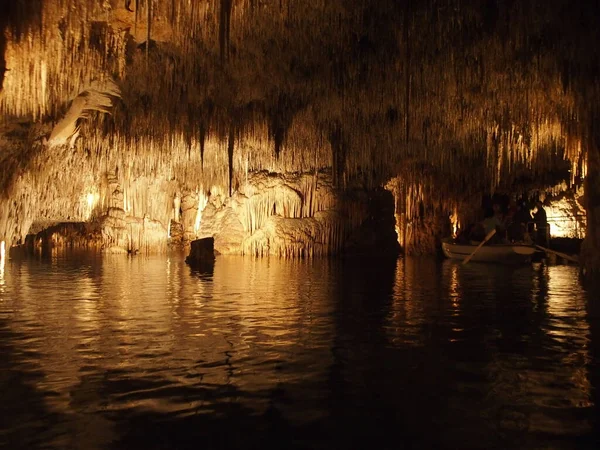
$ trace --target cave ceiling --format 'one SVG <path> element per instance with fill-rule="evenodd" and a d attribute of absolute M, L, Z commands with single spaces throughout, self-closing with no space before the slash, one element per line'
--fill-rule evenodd
<path fill-rule="evenodd" d="M 150 145 L 168 159 L 180 146 L 201 155 L 202 170 L 232 179 L 231 165 L 243 166 L 244 156 L 234 156 L 234 148 L 244 152 L 246 168 L 290 170 L 330 167 L 338 180 L 361 176 L 379 182 L 398 173 L 419 177 L 424 166 L 457 180 L 469 172 L 475 188 L 562 170 L 566 159 L 575 172 L 581 172 L 587 139 L 597 114 L 600 68 L 598 53 L 598 2 L 543 1 L 381 0 L 2 0 L 0 55 L 0 107 L 3 117 L 3 141 L 47 138 L 74 98 L 98 80 L 114 80 L 120 91 L 111 115 L 93 112 L 83 124 L 77 145 L 96 155 L 107 147 L 140 148 L 131 154 L 146 155 Z M 205 158 L 205 147 L 211 140 L 220 145 L 223 158 Z M 17 129 L 9 123 L 33 124 L 36 131 Z M 229 174 L 222 175 L 222 164 L 229 164 Z"/>

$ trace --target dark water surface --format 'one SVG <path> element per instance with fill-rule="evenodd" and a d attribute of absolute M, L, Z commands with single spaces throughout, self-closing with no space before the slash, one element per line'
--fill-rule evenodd
<path fill-rule="evenodd" d="M 538 264 L 522 267 L 500 267 L 423 259 L 401 259 L 396 263 L 372 261 L 291 261 L 219 256 L 212 273 L 193 273 L 179 254 L 153 258 L 84 254 L 10 261 L 0 271 L 0 447 L 15 449 L 75 449 L 346 448 L 527 448 L 533 449 L 600 448 L 600 297 L 581 288 L 576 267 Z"/>

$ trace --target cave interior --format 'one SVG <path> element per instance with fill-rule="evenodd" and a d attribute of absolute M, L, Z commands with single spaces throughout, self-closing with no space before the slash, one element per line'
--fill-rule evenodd
<path fill-rule="evenodd" d="M 600 75 L 598 2 L 487 0 L 310 0 L 0 0 L 0 240 L 4 249 L 23 244 L 96 246 L 110 252 L 156 252 L 203 237 L 213 237 L 218 252 L 292 257 L 399 248 L 407 254 L 434 253 L 440 238 L 481 217 L 482 198 L 495 195 L 544 202 L 559 231 L 584 239 L 580 261 L 587 270 L 600 270 L 600 125 Z"/>

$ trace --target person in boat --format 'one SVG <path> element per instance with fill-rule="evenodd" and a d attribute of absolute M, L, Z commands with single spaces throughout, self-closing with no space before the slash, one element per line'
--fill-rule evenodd
<path fill-rule="evenodd" d="M 536 203 L 536 210 L 533 216 L 533 221 L 535 222 L 536 230 L 536 244 L 543 246 L 548 246 L 548 230 L 547 215 L 542 202 L 538 200 Z"/>
<path fill-rule="evenodd" d="M 516 242 L 526 242 L 530 240 L 528 230 L 528 224 L 533 222 L 531 214 L 524 201 L 519 201 L 516 205 L 516 210 L 513 215 L 511 222 L 507 225 L 508 236 L 511 241 Z"/>
<path fill-rule="evenodd" d="M 496 235 L 489 241 L 492 243 L 498 243 L 502 241 L 505 236 L 506 232 L 506 228 L 504 222 L 500 204 L 494 203 L 491 210 L 486 211 L 485 217 L 482 223 L 486 237 L 492 230 L 496 229 Z"/>
<path fill-rule="evenodd" d="M 514 217 L 516 213 L 518 210 L 518 205 L 515 201 L 511 199 L 508 206 L 506 213 L 504 217 L 504 221 L 505 225 L 509 225 L 514 221 Z"/>
<path fill-rule="evenodd" d="M 465 229 L 459 230 L 458 234 L 456 236 L 455 240 L 457 243 L 462 244 L 468 245 L 473 237 L 474 236 L 475 224 L 469 224 Z"/>

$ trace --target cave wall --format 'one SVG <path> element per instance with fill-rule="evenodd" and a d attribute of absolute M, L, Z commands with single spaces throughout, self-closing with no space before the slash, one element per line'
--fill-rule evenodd
<path fill-rule="evenodd" d="M 215 250 L 221 253 L 247 254 L 257 256 L 309 257 L 340 253 L 349 237 L 367 218 L 367 197 L 364 191 L 338 191 L 333 184 L 331 174 L 319 172 L 281 175 L 265 172 L 251 173 L 232 197 L 211 196 L 202 213 L 198 237 L 215 237 Z"/>
<path fill-rule="evenodd" d="M 123 195 L 124 218 L 155 221 L 169 234 L 171 220 L 179 224 L 187 239 L 194 237 L 198 211 L 211 193 L 233 198 L 250 174 L 265 170 L 282 175 L 330 170 L 334 188 L 370 190 L 397 176 L 403 179 L 396 214 L 403 219 L 401 229 L 418 218 L 422 235 L 408 238 L 405 247 L 420 253 L 432 245 L 429 237 L 443 232 L 448 214 L 466 217 L 472 199 L 524 177 L 540 180 L 557 165 L 567 160 L 573 177 L 585 175 L 582 163 L 588 156 L 585 141 L 590 118 L 587 109 L 598 100 L 598 54 L 588 45 L 598 41 L 595 5 L 560 0 L 511 2 L 451 0 L 330 0 L 262 2 L 251 0 L 164 1 L 2 0 L 0 60 L 5 67 L 0 94 L 0 240 L 10 243 L 22 241 L 32 223 L 47 221 L 83 221 L 108 215 L 107 179 L 113 177 Z M 73 116 L 73 104 L 90 98 L 91 86 L 113 80 L 118 88 L 103 106 Z M 177 197 L 183 206 L 181 218 L 173 202 Z"/>
<path fill-rule="evenodd" d="M 587 232 L 581 250 L 581 261 L 583 274 L 590 280 L 597 282 L 600 271 L 600 131 L 597 120 L 600 119 L 600 115 L 596 115 L 593 124 L 590 128 L 588 155 L 589 174 L 586 179 L 585 192 L 585 199 L 587 223 Z"/>

